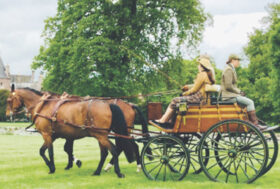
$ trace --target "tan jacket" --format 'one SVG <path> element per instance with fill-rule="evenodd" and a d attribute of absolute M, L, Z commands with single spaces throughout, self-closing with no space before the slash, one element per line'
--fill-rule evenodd
<path fill-rule="evenodd" d="M 240 96 L 240 94 L 241 90 L 237 87 L 237 75 L 231 64 L 227 64 L 225 68 L 222 75 L 221 88 L 221 94 L 223 98 L 223 100 L 226 100 L 232 97 Z"/>
<path fill-rule="evenodd" d="M 206 72 L 201 72 L 199 73 L 198 73 L 193 86 L 191 89 L 183 93 L 184 97 L 185 96 L 196 93 L 196 92 L 200 91 L 203 97 L 206 98 L 206 94 L 205 89 L 206 84 L 211 84 L 211 81 L 210 81 Z"/>

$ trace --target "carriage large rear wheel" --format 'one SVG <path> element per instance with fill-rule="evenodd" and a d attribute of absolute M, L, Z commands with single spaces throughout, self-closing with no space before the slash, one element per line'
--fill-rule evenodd
<path fill-rule="evenodd" d="M 211 127 L 203 136 L 200 142 L 198 151 L 199 153 L 199 160 L 203 170 L 209 179 L 216 181 L 229 182 L 246 183 L 250 183 L 257 179 L 264 172 L 268 159 L 268 148 L 267 143 L 262 133 L 254 126 L 246 121 L 238 120 L 226 120 L 218 123 Z M 210 152 L 209 156 L 206 156 L 204 148 L 208 148 Z M 207 165 L 203 163 L 206 158 L 210 159 Z"/>
<path fill-rule="evenodd" d="M 267 142 L 269 151 L 268 161 L 266 166 L 264 170 L 261 175 L 263 175 L 269 171 L 272 168 L 276 161 L 278 154 L 278 141 L 276 136 L 274 132 L 275 131 L 271 131 L 267 133 L 264 133 L 264 136 Z"/>
<path fill-rule="evenodd" d="M 148 142 L 144 147 L 141 154 L 142 168 L 144 173 L 149 179 L 154 180 L 161 180 L 163 181 L 172 180 L 174 181 L 183 179 L 187 173 L 190 165 L 190 158 L 189 153 L 182 142 L 179 138 L 166 135 L 161 135 L 163 136 L 158 136 L 149 140 Z M 146 150 L 150 148 L 152 150 Z"/>

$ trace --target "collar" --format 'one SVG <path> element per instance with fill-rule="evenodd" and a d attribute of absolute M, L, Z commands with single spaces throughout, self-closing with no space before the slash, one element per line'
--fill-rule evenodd
<path fill-rule="evenodd" d="M 231 63 L 229 63 L 229 65 L 235 72 L 235 68 L 233 64 Z"/>

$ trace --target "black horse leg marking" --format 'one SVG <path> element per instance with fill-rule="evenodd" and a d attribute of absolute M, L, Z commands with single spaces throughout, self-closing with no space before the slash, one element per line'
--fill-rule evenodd
<path fill-rule="evenodd" d="M 136 156 L 137 168 L 136 172 L 140 172 L 141 170 L 141 160 L 139 152 L 139 148 L 136 142 L 132 141 L 133 146 Z"/>
<path fill-rule="evenodd" d="M 100 175 L 100 173 L 105 161 L 108 154 L 108 149 L 104 147 L 100 142 L 99 144 L 101 153 L 101 157 L 98 167 L 94 173 L 93 175 Z"/>
<path fill-rule="evenodd" d="M 41 147 L 39 152 L 41 156 L 45 162 L 48 167 L 50 168 L 50 162 L 46 156 L 45 157 L 45 152 L 47 148 L 48 147 L 44 144 L 43 143 L 42 147 Z"/>
<path fill-rule="evenodd" d="M 49 174 L 51 174 L 55 172 L 54 156 L 53 151 L 53 144 L 52 144 L 48 147 L 50 162 L 50 167 L 49 165 L 50 170 Z"/>
<path fill-rule="evenodd" d="M 113 157 L 114 166 L 115 172 L 118 176 L 119 178 L 123 178 L 126 176 L 120 172 L 119 164 L 118 160 L 118 156 L 117 151 L 115 145 L 111 142 L 109 141 L 111 145 L 111 149 L 110 151 Z"/>
<path fill-rule="evenodd" d="M 115 147 L 117 156 L 121 155 L 119 154 L 124 150 L 121 149 L 117 146 Z M 114 158 L 112 157 L 109 163 L 112 165 L 114 164 Z"/>
<path fill-rule="evenodd" d="M 66 139 L 66 141 L 64 146 L 64 150 L 68 155 L 68 163 L 66 167 L 65 166 L 65 170 L 68 170 L 73 167 L 73 162 L 74 158 L 73 153 L 73 140 L 71 139 Z"/>
<path fill-rule="evenodd" d="M 136 144 L 133 140 L 132 142 L 133 146 L 136 156 L 137 168 L 137 170 L 135 171 L 140 172 L 141 168 L 141 161 L 139 152 L 139 148 L 137 144 L 137 142 Z M 109 163 L 105 169 L 105 171 L 109 171 L 111 168 L 111 167 L 114 163 L 114 159 L 112 158 Z M 124 150 L 121 150 L 117 145 L 116 148 L 117 155 L 119 158 L 120 153 Z"/>

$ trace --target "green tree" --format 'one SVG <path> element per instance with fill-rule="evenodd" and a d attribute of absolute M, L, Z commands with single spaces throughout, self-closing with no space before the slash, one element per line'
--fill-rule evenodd
<path fill-rule="evenodd" d="M 279 123 L 280 109 L 280 102 L 279 98 L 280 82 L 279 74 L 280 66 L 279 61 L 280 63 L 280 37 L 280 4 L 271 4 L 269 11 L 269 16 L 265 18 L 264 17 L 267 27 L 263 29 L 257 29 L 250 36 L 248 45 L 244 48 L 245 54 L 249 57 L 250 63 L 247 69 L 240 71 L 239 76 L 241 82 L 242 90 L 246 91 L 247 95 L 254 100 L 259 117 L 267 121 L 275 123 Z"/>
<path fill-rule="evenodd" d="M 111 96 L 131 95 L 140 92 L 144 93 L 158 88 L 158 84 L 161 77 L 156 70 L 161 69 L 171 60 L 180 59 L 181 54 L 179 49 L 183 46 L 191 48 L 196 46 L 200 40 L 204 25 L 208 17 L 204 12 L 199 1 L 195 0 L 182 1 L 180 0 L 82 0 L 78 1 L 72 0 L 58 0 L 57 14 L 53 17 L 47 19 L 43 34 L 45 41 L 45 45 L 41 47 L 39 55 L 35 57 L 32 67 L 34 69 L 42 68 L 46 73 L 46 77 L 43 83 L 44 89 L 60 93 L 66 91 L 73 94 L 82 95 Z M 171 41 L 178 40 L 176 46 L 171 48 Z"/>
<path fill-rule="evenodd" d="M 6 111 L 7 101 L 6 101 L 9 95 L 9 91 L 7 90 L 0 89 L 0 121 L 5 121 L 6 119 Z"/>

